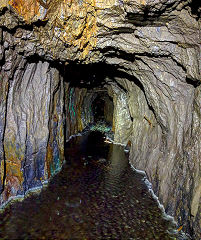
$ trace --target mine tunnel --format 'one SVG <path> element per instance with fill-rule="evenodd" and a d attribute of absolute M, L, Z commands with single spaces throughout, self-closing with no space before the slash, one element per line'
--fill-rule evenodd
<path fill-rule="evenodd" d="M 135 77 L 110 64 L 105 63 L 87 64 L 54 64 L 30 58 L 21 79 L 13 85 L 14 89 L 18 89 L 18 95 L 13 94 L 16 101 L 26 95 L 26 101 L 21 103 L 23 111 L 27 112 L 26 102 L 41 113 L 38 124 L 31 130 L 30 134 L 34 135 L 36 130 L 41 137 L 48 128 L 47 147 L 42 147 L 39 141 L 35 149 L 39 148 L 41 152 L 35 155 L 31 138 L 27 140 L 26 145 L 23 173 L 23 183 L 22 187 L 15 185 L 16 189 L 12 185 L 16 178 L 11 178 L 10 182 L 5 182 L 3 195 L 6 200 L 16 192 L 22 194 L 30 191 L 34 192 L 47 183 L 45 173 L 50 180 L 46 189 L 36 195 L 32 195 L 21 203 L 17 202 L 10 206 L 6 211 L 13 211 L 16 217 L 20 219 L 16 225 L 9 219 L 2 236 L 7 233 L 10 239 L 14 238 L 13 231 L 19 239 L 30 234 L 30 224 L 34 225 L 33 237 L 40 238 L 44 230 L 46 238 L 50 238 L 54 227 L 52 220 L 59 221 L 59 217 L 65 218 L 64 224 L 67 228 L 64 232 L 64 239 L 76 238 L 81 239 L 84 234 L 92 239 L 113 238 L 118 239 L 120 235 L 125 239 L 135 237 L 151 239 L 156 236 L 160 239 L 168 239 L 179 235 L 174 230 L 176 226 L 172 218 L 164 218 L 163 213 L 150 189 L 150 184 L 144 173 L 134 172 L 129 163 L 129 157 L 134 157 L 141 152 L 144 146 L 140 145 L 147 134 L 159 134 L 166 129 L 158 124 L 155 112 L 148 99 L 143 84 Z M 44 103 L 44 93 L 38 89 L 38 93 L 31 94 L 31 91 L 36 91 L 31 84 L 47 83 L 49 78 L 51 82 L 49 99 L 45 100 L 49 105 L 49 117 L 46 125 L 43 114 Z M 143 224 L 139 227 L 136 223 L 137 220 L 150 224 L 154 218 L 160 218 L 160 228 L 157 223 L 152 234 L 149 230 L 142 232 L 140 230 Z M 47 222 L 49 227 L 37 223 L 38 219 L 33 212 L 38 208 L 42 208 L 41 217 L 43 222 Z M 122 226 L 126 223 L 126 229 L 135 229 L 135 232 L 129 231 L 123 233 Z M 63 236 L 60 230 L 56 230 L 55 235 L 57 239 Z M 28 215 L 33 215 L 32 220 L 26 223 L 25 220 Z M 9 162 L 5 162 L 5 174 L 9 169 Z M 9 229 L 17 229 L 23 224 L 22 231 L 17 232 Z M 53 199 L 59 204 L 50 211 L 50 206 L 55 204 Z M 148 145 L 156 148 L 156 142 L 152 141 Z M 139 142 L 137 148 L 132 145 L 135 141 Z M 0 216 L 2 220 L 6 217 L 6 212 Z M 151 166 L 147 171 L 147 176 L 152 170 Z M 98 230 L 94 230 L 94 225 L 99 225 Z M 82 224 L 85 230 L 79 230 Z M 112 225 L 115 229 L 110 234 Z M 21 138 L 24 132 L 21 128 Z M 28 120 L 32 115 L 28 113 Z M 46 163 L 42 156 L 46 156 Z M 31 70 L 33 75 L 29 76 Z M 114 227 L 118 221 L 117 228 Z M 100 212 L 102 217 L 98 216 Z M 24 217 L 20 217 L 22 213 Z"/>
<path fill-rule="evenodd" d="M 140 231 L 135 234 L 131 231 L 123 233 L 122 226 L 129 220 L 126 228 L 130 229 L 133 225 L 136 230 L 140 228 L 135 224 L 139 210 L 142 215 L 142 220 L 149 222 L 150 218 L 145 213 L 154 208 L 152 215 L 155 219 L 158 213 L 161 219 L 160 232 L 156 224 L 154 234 L 164 239 L 175 235 L 173 221 L 166 221 L 162 216 L 163 214 L 150 192 L 144 179 L 145 175 L 136 173 L 132 170 L 129 164 L 128 154 L 126 155 L 124 150 L 127 143 L 131 138 L 133 122 L 142 105 L 154 122 L 154 114 L 147 101 L 143 87 L 137 79 L 119 70 L 114 66 L 105 63 L 91 64 L 69 64 L 68 66 L 56 64 L 50 64 L 30 58 L 20 82 L 16 83 L 15 88 L 22 89 L 26 85 L 25 91 L 30 94 L 25 97 L 30 104 L 34 101 L 32 97 L 36 97 L 33 106 L 38 111 L 42 111 L 44 94 L 39 91 L 31 97 L 29 87 L 34 83 L 41 80 L 47 83 L 49 76 L 51 80 L 51 92 L 49 106 L 50 115 L 49 122 L 49 133 L 47 147 L 43 148 L 46 152 L 46 164 L 40 156 L 32 152 L 31 142 L 27 142 L 23 172 L 24 180 L 22 189 L 17 189 L 18 193 L 29 192 L 33 193 L 45 183 L 44 171 L 46 167 L 50 180 L 47 187 L 40 193 L 31 195 L 25 201 L 13 203 L 9 211 L 14 207 L 15 217 L 20 219 L 15 225 L 9 218 L 9 224 L 5 226 L 2 237 L 6 232 L 11 240 L 14 236 L 13 232 L 19 238 L 28 236 L 30 231 L 30 224 L 34 226 L 32 230 L 34 238 L 41 238 L 41 231 L 45 231 L 45 238 L 50 238 L 54 227 L 54 221 L 58 221 L 59 216 L 66 219 L 63 223 L 66 227 L 63 234 L 65 239 L 75 238 L 82 239 L 83 234 L 93 239 L 110 238 L 118 238 L 122 233 L 124 238 L 143 235 Z M 14 193 L 11 180 L 3 192 L 3 197 L 7 198 Z M 44 117 L 41 113 L 40 124 L 33 127 L 39 127 L 39 134 L 43 135 L 45 130 Z M 133 99 L 138 104 L 133 107 L 133 102 L 129 102 L 129 84 L 133 85 Z M 38 219 L 34 212 L 38 207 L 43 209 L 40 215 L 42 222 L 38 225 Z M 56 230 L 55 235 L 57 239 L 63 236 L 60 230 Z M 143 118 L 147 131 L 151 130 L 149 123 Z M 23 222 L 29 215 L 33 215 L 32 221 Z M 16 229 L 23 224 L 23 229 L 17 232 L 9 229 Z M 118 221 L 117 228 L 111 233 L 111 225 L 115 226 Z M 170 236 L 166 232 L 167 225 L 171 230 Z M 143 237 L 150 235 L 149 231 L 144 231 Z M 79 230 L 80 225 L 90 230 Z M 136 209 L 133 200 L 140 204 Z M 31 78 L 25 79 L 32 70 Z M 94 225 L 99 225 L 98 230 L 94 230 Z M 24 93 L 15 96 L 20 99 Z M 6 211 L 0 218 L 4 220 Z M 22 103 L 22 108 L 26 108 L 26 104 Z M 7 171 L 9 162 L 5 162 Z M 54 207 L 54 198 L 58 204 Z M 122 211 L 126 212 L 122 219 Z M 144 208 L 140 207 L 142 200 Z M 132 217 L 128 211 L 133 211 Z M 134 190 L 133 185 L 139 186 Z M 35 157 L 32 163 L 32 155 Z M 97 216 L 102 212 L 101 217 Z M 46 227 L 44 223 L 49 223 Z M 117 204 L 120 200 L 121 205 Z"/>
<path fill-rule="evenodd" d="M 114 109 L 113 94 L 111 86 L 108 80 L 109 75 L 111 74 L 110 71 L 116 71 L 106 64 L 95 64 L 89 66 L 79 65 L 74 65 L 64 68 L 64 85 L 65 99 L 64 106 L 65 110 L 66 126 L 65 124 L 66 139 L 73 134 L 80 132 L 86 129 L 96 128 L 102 129 L 103 132 L 108 130 L 114 128 Z M 67 76 L 66 77 L 65 72 L 68 72 Z"/>
<path fill-rule="evenodd" d="M 201 111 L 200 19 L 201 5 L 195 0 L 94 1 L 88 0 L 79 1 L 0 0 L 0 239 L 88 239 L 92 240 L 123 239 L 143 240 L 200 239 L 201 199 L 200 165 L 201 147 L 200 137 L 201 133 Z"/>

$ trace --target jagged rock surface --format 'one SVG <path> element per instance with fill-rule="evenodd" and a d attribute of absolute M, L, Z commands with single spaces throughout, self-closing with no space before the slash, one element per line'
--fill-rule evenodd
<path fill-rule="evenodd" d="M 95 95 L 87 93 L 86 89 L 74 89 L 72 93 L 66 81 L 76 81 L 76 75 L 71 79 L 62 79 L 69 74 L 62 74 L 63 69 L 70 67 L 71 62 L 89 64 L 104 62 L 104 70 L 109 76 L 105 73 L 104 85 L 108 90 L 109 95 L 113 97 L 114 109 L 113 129 L 115 130 L 115 140 L 124 143 L 131 140 L 130 162 L 133 166 L 146 172 L 161 202 L 165 205 L 166 211 L 177 219 L 179 225 L 183 225 L 185 230 L 198 239 L 201 225 L 201 152 L 200 137 L 201 103 L 200 74 L 201 70 L 200 53 L 200 5 L 194 1 L 167 0 L 97 1 L 76 1 L 56 0 L 53 5 L 51 1 L 31 0 L 27 1 L 17 0 L 8 1 L 4 0 L 0 3 L 0 124 L 0 139 L 1 189 L 5 183 L 4 191 L 1 197 L 1 203 L 16 195 L 25 193 L 28 189 L 39 186 L 61 167 L 63 160 L 63 149 L 64 135 L 70 135 L 82 130 L 94 117 L 86 110 Z M 67 132 L 64 134 L 64 121 L 66 117 Z M 75 113 L 68 106 L 73 103 Z M 112 69 L 113 77 L 107 69 Z M 81 112 L 83 101 L 85 109 Z M 69 115 L 64 117 L 64 112 Z"/>

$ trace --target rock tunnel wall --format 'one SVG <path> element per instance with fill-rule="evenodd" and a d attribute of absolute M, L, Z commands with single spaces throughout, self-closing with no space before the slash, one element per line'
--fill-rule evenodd
<path fill-rule="evenodd" d="M 195 1 L 166 0 L 142 1 L 86 1 L 80 2 L 56 1 L 55 5 L 34 0 L 26 1 L 11 1 L 3 0 L 0 4 L 0 149 L 1 175 L 1 189 L 4 183 L 4 190 L 1 196 L 1 203 L 5 202 L 9 197 L 24 194 L 28 189 L 39 186 L 59 170 L 64 159 L 64 139 L 82 129 L 94 118 L 87 109 L 88 103 L 84 103 L 85 110 L 81 111 L 87 91 L 78 89 L 70 86 L 61 69 L 70 66 L 72 62 L 83 65 L 94 64 L 104 62 L 105 81 L 108 86 L 107 90 L 114 103 L 113 126 L 115 133 L 115 141 L 126 143 L 131 140 L 130 162 L 135 168 L 146 171 L 148 177 L 152 184 L 153 188 L 169 214 L 173 215 L 184 230 L 190 233 L 195 239 L 199 238 L 201 222 L 201 167 L 200 163 L 201 105 L 200 73 L 201 68 L 200 57 L 200 5 Z"/>
<path fill-rule="evenodd" d="M 89 114 L 87 114 L 84 117 L 85 113 L 85 111 L 82 112 L 82 107 L 83 105 L 88 107 L 90 105 L 86 103 L 84 105 L 83 103 L 84 99 L 87 92 L 87 90 L 85 89 L 81 89 L 70 87 L 66 83 L 65 92 L 66 92 L 65 96 L 66 102 L 65 106 L 66 114 L 65 112 L 66 120 L 66 139 L 67 139 L 71 136 L 77 134 L 77 133 L 82 131 L 92 119 L 90 112 L 88 111 Z M 90 98 L 86 98 L 89 99 L 90 102 Z"/>
<path fill-rule="evenodd" d="M 95 120 L 94 121 L 95 115 L 94 117 L 93 103 L 99 94 L 98 95 L 99 90 L 97 89 L 88 90 L 87 88 L 77 87 L 71 87 L 67 82 L 65 85 L 65 108 L 66 130 L 66 141 L 71 136 L 81 132 L 87 127 L 91 124 L 93 124 Z M 110 108 L 109 104 L 106 104 L 105 114 L 105 118 L 106 122 L 108 120 L 112 122 L 111 119 L 110 112 L 111 108 Z"/>
<path fill-rule="evenodd" d="M 5 176 L 5 188 L 1 197 L 1 203 L 16 195 L 23 195 L 29 189 L 41 186 L 43 182 L 60 169 L 64 156 L 63 152 L 64 148 L 63 119 L 63 89 L 62 82 L 56 69 L 50 67 L 47 62 L 27 63 L 22 59 L 18 66 L 14 74 L 9 76 L 9 86 L 5 90 L 5 97 L 1 100 L 2 112 L 2 123 L 4 123 L 2 129 L 4 141 L 1 141 L 1 148 L 3 151 L 4 158 L 1 159 L 1 179 L 2 181 Z M 6 81 L 8 74 L 2 66 L 2 80 Z M 5 169 L 3 164 L 6 164 Z M 1 186 L 4 183 L 1 181 Z"/>

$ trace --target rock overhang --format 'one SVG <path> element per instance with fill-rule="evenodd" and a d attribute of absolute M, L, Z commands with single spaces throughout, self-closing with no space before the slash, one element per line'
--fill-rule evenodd
<path fill-rule="evenodd" d="M 159 56 L 172 56 L 175 51 L 179 55 L 183 48 L 196 48 L 200 48 L 195 44 L 198 44 L 198 22 L 193 18 L 188 5 L 188 1 L 170 1 L 166 0 L 160 1 L 119 1 L 115 0 L 109 1 L 73 1 L 61 0 L 55 1 L 31 0 L 27 1 L 19 0 L 4 1 L 1 4 L 1 8 L 8 8 L 9 10 L 1 21 L 1 25 L 12 29 L 19 25 L 23 26 L 25 25 L 32 26 L 31 30 L 34 34 L 30 34 L 29 39 L 30 40 L 28 48 L 38 54 L 50 60 L 68 61 L 73 60 L 88 62 L 104 61 L 106 49 L 114 48 L 114 51 L 135 54 L 149 54 Z M 183 30 L 184 37 L 178 38 L 177 32 Z M 178 55 L 175 60 L 182 64 Z M 167 43 L 172 45 L 167 49 Z M 141 26 L 137 21 L 146 25 Z M 138 16 L 140 16 L 140 20 L 138 21 Z"/>

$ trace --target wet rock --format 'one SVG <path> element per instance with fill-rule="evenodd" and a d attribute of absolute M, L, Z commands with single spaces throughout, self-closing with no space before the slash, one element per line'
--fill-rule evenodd
<path fill-rule="evenodd" d="M 71 199 L 70 201 L 66 201 L 65 204 L 67 207 L 75 208 L 79 207 L 82 201 L 80 200 L 82 199 Z"/>
<path fill-rule="evenodd" d="M 103 158 L 101 158 L 97 160 L 99 161 L 97 162 L 101 163 L 105 163 L 107 160 Z"/>
<path fill-rule="evenodd" d="M 146 171 L 148 178 L 152 182 L 154 191 L 165 206 L 167 212 L 174 216 L 180 225 L 184 225 L 184 230 L 195 233 L 197 239 L 200 227 L 200 155 L 200 92 L 200 5 L 192 1 L 173 0 L 135 1 L 74 1 L 70 4 L 64 1 L 46 2 L 33 0 L 25 1 L 13 1 L 3 0 L 0 4 L 0 135 L 1 190 L 5 184 L 4 192 L 1 196 L 1 203 L 5 202 L 9 197 L 24 194 L 28 189 L 41 186 L 43 181 L 45 181 L 60 170 L 64 157 L 64 136 L 68 137 L 81 131 L 95 120 L 90 107 L 98 91 L 104 87 L 114 103 L 113 119 L 110 113 L 106 114 L 106 119 L 112 121 L 112 129 L 98 128 L 105 132 L 118 143 L 126 144 L 131 140 L 130 163 L 136 168 Z M 104 61 L 106 65 L 95 65 L 102 70 L 95 75 L 88 69 L 80 68 L 81 75 L 76 65 L 75 75 L 69 74 L 73 62 L 97 64 Z M 88 71 L 91 78 L 90 81 L 82 76 L 83 71 Z M 82 88 L 68 84 L 77 80 Z M 94 88 L 96 82 L 100 83 L 93 92 L 87 91 Z M 104 84 L 98 80 L 98 76 L 104 77 Z M 64 133 L 64 123 L 66 128 Z"/>
<path fill-rule="evenodd" d="M 49 64 L 40 62 L 37 64 L 27 64 L 25 72 L 20 69 L 16 71 L 17 77 L 12 82 L 9 87 L 8 99 L 6 113 L 6 126 L 4 134 L 4 147 L 6 162 L 6 171 L 5 175 L 6 179 L 6 183 L 4 193 L 0 202 L 6 201 L 11 196 L 16 196 L 18 191 L 20 194 L 25 193 L 28 189 L 42 185 L 41 180 L 46 180 L 49 171 L 49 173 L 55 169 L 49 165 L 45 167 L 45 157 L 49 150 L 47 147 L 49 135 L 49 131 L 48 122 L 50 122 L 49 113 L 49 109 L 53 107 L 50 102 L 51 96 L 51 88 L 50 83 L 51 79 L 50 74 L 47 74 Z M 57 157 L 56 163 L 59 166 L 61 159 L 58 158 L 59 154 L 57 156 L 53 153 L 53 158 Z M 55 144 L 54 151 L 61 151 L 62 147 L 58 148 Z M 43 90 L 37 87 L 41 85 L 43 86 Z M 49 161 L 51 165 L 51 156 L 49 156 Z M 23 170 L 20 169 L 23 165 Z M 11 70 L 6 68 L 5 70 Z M 58 111 L 58 105 L 57 107 L 57 113 Z"/>

